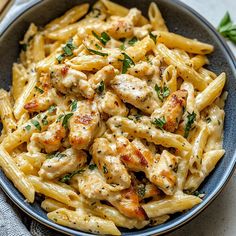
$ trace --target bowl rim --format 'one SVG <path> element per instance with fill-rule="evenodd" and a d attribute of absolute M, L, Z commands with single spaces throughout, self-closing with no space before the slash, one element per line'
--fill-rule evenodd
<path fill-rule="evenodd" d="M 222 179 L 221 179 L 212 193 L 207 196 L 199 205 L 195 206 L 192 212 L 182 217 L 171 224 L 163 228 L 157 229 L 157 227 L 150 228 L 148 232 L 136 231 L 136 235 L 148 236 L 151 235 L 161 235 L 168 232 L 172 231 L 178 228 L 191 221 L 210 205 L 217 197 L 221 193 L 223 189 L 229 181 L 233 174 L 236 167 L 236 154 L 234 154 L 232 158 L 233 160 L 228 167 L 227 171 Z M 92 235 L 92 234 L 77 230 L 68 228 L 57 224 L 48 219 L 43 218 L 42 216 L 32 211 L 22 200 L 18 198 L 16 194 L 13 194 L 4 179 L 0 177 L 0 187 L 11 200 L 24 212 L 32 218 L 42 224 L 59 232 L 69 235 L 75 235 L 88 236 Z M 184 8 L 193 15 L 199 20 L 214 34 L 226 53 L 229 58 L 235 73 L 236 73 L 236 61 L 233 53 L 227 44 L 225 40 L 217 31 L 214 26 L 210 23 L 200 14 L 195 10 L 186 4 L 179 0 L 172 0 L 173 4 L 178 5 Z M 27 5 L 21 8 L 16 15 L 10 17 L 8 21 L 2 29 L 0 28 L 0 38 L 2 37 L 9 27 L 13 24 L 16 19 L 35 6 L 44 2 L 45 1 L 39 0 L 32 0 L 32 2 Z M 4 172 L 1 169 L 0 172 Z"/>

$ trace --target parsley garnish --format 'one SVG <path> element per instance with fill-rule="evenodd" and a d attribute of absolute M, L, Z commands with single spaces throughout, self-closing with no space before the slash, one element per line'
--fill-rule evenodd
<path fill-rule="evenodd" d="M 98 167 L 97 166 L 96 164 L 91 164 L 87 167 L 91 170 L 93 170 Z"/>
<path fill-rule="evenodd" d="M 108 56 L 108 53 L 105 53 L 98 51 L 88 48 L 86 49 L 91 53 L 105 57 L 106 56 Z"/>
<path fill-rule="evenodd" d="M 187 119 L 187 123 L 185 127 L 184 136 L 186 138 L 187 138 L 194 122 L 196 119 L 196 113 L 194 113 L 194 111 L 191 113 L 188 112 Z"/>
<path fill-rule="evenodd" d="M 56 122 L 60 122 L 61 120 L 64 116 L 64 114 L 60 114 L 57 119 Z"/>
<path fill-rule="evenodd" d="M 84 169 L 80 169 L 82 170 L 78 170 L 66 175 L 60 179 L 60 182 L 64 183 L 68 183 L 71 179 L 71 178 L 77 174 L 80 174 L 84 172 Z"/>
<path fill-rule="evenodd" d="M 135 35 L 133 38 L 128 41 L 128 44 L 132 46 L 138 41 L 137 37 Z"/>
<path fill-rule="evenodd" d="M 153 34 L 152 33 L 151 31 L 149 34 L 150 38 L 154 41 L 155 45 L 157 41 L 156 38 L 157 40 L 157 36 Z"/>
<path fill-rule="evenodd" d="M 233 23 L 229 14 L 229 12 L 226 12 L 226 13 L 220 23 L 217 29 L 221 35 L 225 37 L 226 38 L 227 38 L 235 44 L 236 44 L 236 24 L 233 24 Z"/>
<path fill-rule="evenodd" d="M 92 31 L 92 33 L 94 36 L 95 37 L 105 46 L 108 41 L 110 41 L 111 38 L 110 37 L 106 32 L 102 32 L 100 37 L 97 33 L 96 35 L 96 32 Z"/>
<path fill-rule="evenodd" d="M 121 53 L 124 55 L 123 64 L 122 70 L 122 74 L 125 74 L 127 72 L 128 68 L 129 68 L 133 65 L 134 67 L 135 63 L 133 61 L 126 53 Z"/>
<path fill-rule="evenodd" d="M 155 118 L 153 122 L 152 120 L 152 124 L 153 124 L 157 127 L 161 129 L 163 129 L 163 128 L 166 123 L 165 117 L 161 117 L 163 118 Z"/>
<path fill-rule="evenodd" d="M 67 156 L 68 155 L 59 152 L 55 152 L 53 153 L 47 154 L 46 158 L 49 159 L 57 157 L 59 159 L 60 159 Z"/>
<path fill-rule="evenodd" d="M 164 98 L 169 96 L 170 92 L 168 87 L 164 86 L 163 88 L 158 86 L 159 85 L 155 85 L 155 90 L 157 93 L 159 99 L 163 102 Z"/>
<path fill-rule="evenodd" d="M 31 120 L 31 122 L 36 128 L 37 129 L 40 131 L 41 131 L 41 128 L 40 123 L 36 120 Z"/>
<path fill-rule="evenodd" d="M 97 49 L 102 50 L 102 47 L 96 43 L 95 45 Z"/>
<path fill-rule="evenodd" d="M 96 92 L 99 94 L 103 93 L 104 89 L 105 91 L 105 86 L 104 81 L 101 81 L 96 89 Z"/>
<path fill-rule="evenodd" d="M 44 93 L 44 90 L 40 89 L 39 87 L 35 86 L 35 90 L 42 94 Z"/>
<path fill-rule="evenodd" d="M 124 43 L 122 43 L 119 48 L 120 48 L 121 51 L 124 51 L 126 48 Z"/>
<path fill-rule="evenodd" d="M 103 173 L 105 174 L 109 173 L 108 172 L 106 165 L 104 165 L 103 168 Z"/>
<path fill-rule="evenodd" d="M 145 195 L 146 190 L 144 185 L 140 185 L 139 187 L 138 185 L 137 192 L 138 196 L 141 198 L 143 198 Z"/>
<path fill-rule="evenodd" d="M 45 117 L 42 119 L 42 124 L 44 125 L 48 125 L 48 123 L 47 116 L 43 116 Z"/>
<path fill-rule="evenodd" d="M 69 113 L 65 115 L 62 122 L 62 126 L 65 128 L 68 128 L 68 121 L 73 115 L 73 113 Z"/>
<path fill-rule="evenodd" d="M 71 38 L 62 49 L 64 52 L 56 58 L 60 64 L 65 57 L 69 57 L 73 55 L 73 51 L 76 47 L 73 45 L 72 40 Z"/>
<path fill-rule="evenodd" d="M 55 111 L 56 111 L 56 106 L 53 105 L 49 107 L 48 112 L 51 113 Z"/>
<path fill-rule="evenodd" d="M 28 125 L 23 128 L 28 131 L 32 128 L 30 127 L 32 126 Z"/>
<path fill-rule="evenodd" d="M 77 102 L 75 99 L 71 104 L 71 111 L 74 112 L 77 110 Z"/>

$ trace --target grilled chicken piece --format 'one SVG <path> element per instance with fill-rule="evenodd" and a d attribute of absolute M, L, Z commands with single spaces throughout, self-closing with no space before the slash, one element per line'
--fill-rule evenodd
<path fill-rule="evenodd" d="M 59 91 L 64 94 L 75 94 L 75 95 L 79 94 L 86 98 L 91 99 L 92 99 L 94 95 L 94 91 L 91 86 L 87 80 L 87 75 L 82 72 L 76 70 L 64 65 L 56 65 L 50 68 L 51 72 L 50 74 L 52 83 L 55 88 Z"/>
<path fill-rule="evenodd" d="M 39 172 L 39 176 L 45 179 L 49 179 L 51 180 L 59 177 L 64 175 L 65 174 L 70 173 L 79 169 L 85 164 L 87 160 L 87 156 L 85 152 L 81 150 L 77 150 L 72 148 L 68 148 L 70 149 L 67 149 L 61 153 L 55 155 L 55 157 L 48 159 L 45 160 Z"/>
<path fill-rule="evenodd" d="M 126 74 L 122 74 L 115 77 L 116 78 L 111 81 L 111 86 L 114 90 L 115 93 L 125 102 L 127 102 L 138 108 L 144 112 L 148 114 L 151 114 L 158 106 L 156 101 L 155 101 L 153 92 L 152 88 L 147 85 L 146 81 L 143 81 L 131 75 Z"/>
<path fill-rule="evenodd" d="M 35 98 L 34 98 L 26 104 L 25 104 L 24 108 L 29 112 L 38 112 L 47 110 L 51 105 L 55 104 L 59 105 L 62 110 L 65 109 L 67 104 L 66 104 L 64 99 L 57 95 L 56 91 L 55 89 L 51 89 L 49 90 L 44 92 L 39 96 Z"/>
<path fill-rule="evenodd" d="M 164 192 L 168 195 L 173 195 L 175 191 L 176 181 L 177 181 L 176 174 L 179 158 L 164 150 L 159 158 L 155 157 L 149 150 L 140 140 L 136 139 L 131 143 L 129 140 L 123 137 L 119 137 L 117 140 L 117 148 L 120 155 L 121 161 L 125 164 L 127 168 L 133 171 L 139 172 L 140 171 L 144 172 L 147 178 L 154 184 Z"/>
<path fill-rule="evenodd" d="M 177 91 L 171 94 L 164 103 L 162 107 L 157 109 L 152 113 L 151 118 L 153 119 L 164 118 L 165 122 L 164 126 L 163 127 L 166 131 L 173 132 L 177 129 L 180 121 L 183 115 L 184 109 L 186 105 L 187 96 L 188 94 L 186 90 L 177 90 Z"/>
<path fill-rule="evenodd" d="M 121 162 L 119 156 L 117 155 L 116 148 L 112 148 L 112 146 L 109 141 L 105 138 L 97 138 L 94 142 L 91 148 L 91 153 L 93 157 L 93 160 L 97 166 L 100 171 L 106 179 L 107 183 L 111 184 L 115 184 L 118 185 L 124 189 L 129 187 L 131 183 L 131 179 L 125 167 Z"/>
<path fill-rule="evenodd" d="M 72 146 L 76 149 L 85 149 L 89 146 L 93 139 L 96 133 L 100 119 L 100 115 L 96 104 L 93 100 L 93 102 L 87 100 L 85 101 L 79 101 L 77 104 L 77 109 L 74 113 L 74 114 L 69 121 L 69 127 L 70 131 L 69 136 L 69 141 Z"/>
<path fill-rule="evenodd" d="M 107 183 L 104 178 L 99 172 L 97 168 L 93 169 L 94 170 L 87 169 L 83 174 L 79 176 L 75 176 L 78 182 L 78 189 L 80 193 L 87 197 L 91 199 L 103 200 L 107 200 L 109 202 L 123 214 L 129 217 L 136 218 L 142 220 L 146 219 L 147 217 L 145 212 L 140 205 L 138 197 L 133 187 L 123 190 L 119 191 L 121 187 L 117 186 L 113 186 Z"/>
<path fill-rule="evenodd" d="M 44 148 L 47 153 L 50 153 L 56 151 L 60 148 L 62 144 L 61 143 L 62 139 L 66 137 L 66 130 L 62 125 L 60 122 L 54 122 L 53 124 L 49 125 L 48 129 L 45 131 L 41 133 L 34 134 L 31 139 L 38 147 L 43 148 Z"/>
<path fill-rule="evenodd" d="M 111 116 L 119 115 L 122 116 L 127 116 L 128 114 L 128 110 L 125 105 L 118 96 L 110 91 L 107 91 L 104 95 L 100 96 L 97 97 L 97 103 L 99 110 L 101 113 L 105 113 Z"/>

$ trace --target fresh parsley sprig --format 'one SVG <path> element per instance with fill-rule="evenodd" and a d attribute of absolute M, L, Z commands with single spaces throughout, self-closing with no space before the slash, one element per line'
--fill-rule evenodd
<path fill-rule="evenodd" d="M 163 130 L 163 128 L 166 123 L 165 117 L 160 117 L 162 118 L 156 118 L 152 121 L 152 125 L 153 124 L 158 128 L 162 130 Z"/>
<path fill-rule="evenodd" d="M 232 20 L 228 11 L 226 13 L 220 22 L 220 23 L 217 29 L 220 34 L 231 41 L 235 44 L 236 44 L 236 24 L 233 24 Z"/>
<path fill-rule="evenodd" d="M 196 121 L 196 113 L 194 113 L 194 111 L 191 113 L 188 112 L 187 119 L 187 121 L 184 132 L 184 137 L 187 138 L 191 129 L 192 129 L 192 124 L 193 126 L 195 119 Z"/>

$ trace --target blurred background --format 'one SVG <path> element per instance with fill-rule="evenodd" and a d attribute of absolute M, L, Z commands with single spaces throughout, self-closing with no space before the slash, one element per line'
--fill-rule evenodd
<path fill-rule="evenodd" d="M 235 173 L 229 182 L 226 187 L 216 200 L 199 216 L 186 225 L 172 233 L 166 235 L 170 236 L 200 236 L 236 236 L 236 187 L 235 183 L 236 177 Z M 236 0 L 181 0 L 185 3 L 194 9 L 203 16 L 213 25 L 217 27 L 220 21 L 226 12 L 228 10 L 232 19 L 236 24 Z M 22 9 L 28 5 L 32 4 L 32 0 L 14 0 L 10 1 L 6 0 L 0 0 L 0 29 L 5 25 L 9 18 L 13 15 L 17 15 Z M 227 41 L 235 56 L 236 56 L 236 46 L 231 42 Z M 58 236 L 62 234 L 56 232 L 49 232 L 50 235 Z M 34 235 L 38 235 L 32 232 L 30 232 Z"/>

